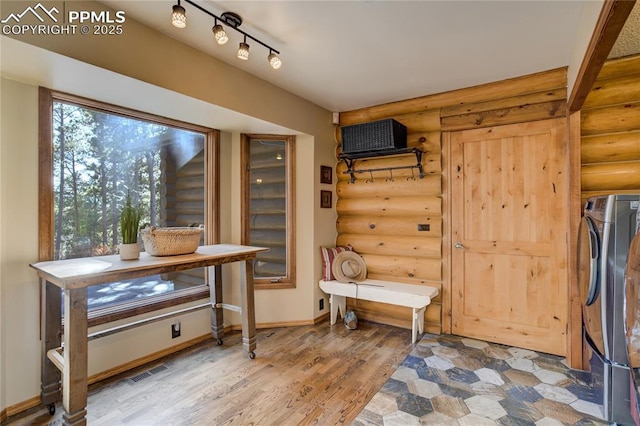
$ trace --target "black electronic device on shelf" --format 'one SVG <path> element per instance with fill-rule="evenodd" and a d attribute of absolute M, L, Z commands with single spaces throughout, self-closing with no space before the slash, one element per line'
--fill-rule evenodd
<path fill-rule="evenodd" d="M 372 172 L 377 171 L 389 171 L 391 180 L 393 177 L 393 170 L 402 169 L 418 169 L 420 179 L 424 177 L 422 162 L 423 151 L 418 148 L 407 148 L 407 127 L 393 119 L 386 119 L 377 121 L 341 127 L 342 145 L 342 151 L 337 158 L 345 163 L 348 169 L 343 173 L 351 175 L 350 182 L 355 183 L 355 174 L 362 173 L 369 173 L 371 178 L 366 181 L 373 181 Z M 395 155 L 414 154 L 416 158 L 416 165 L 364 169 L 354 170 L 354 163 L 357 159 Z"/>
<path fill-rule="evenodd" d="M 341 128 L 342 145 L 342 153 L 347 154 L 369 153 L 372 156 L 381 151 L 385 151 L 403 149 L 407 147 L 407 127 L 393 119 L 386 119 L 377 121 L 353 125 L 345 126 Z"/>

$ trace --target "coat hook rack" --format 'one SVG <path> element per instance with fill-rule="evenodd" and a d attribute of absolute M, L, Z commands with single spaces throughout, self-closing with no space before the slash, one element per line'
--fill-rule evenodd
<path fill-rule="evenodd" d="M 361 173 L 369 173 L 370 177 L 365 181 L 368 182 L 373 181 L 373 177 L 372 173 L 375 171 L 388 171 L 391 177 L 386 179 L 393 181 L 393 170 L 406 169 L 412 169 L 412 177 L 415 179 L 413 172 L 414 168 L 418 170 L 420 179 L 424 178 L 424 172 L 422 164 L 422 156 L 425 152 L 417 148 L 405 148 L 403 149 L 397 149 L 386 151 L 370 152 L 352 153 L 348 154 L 344 153 L 339 154 L 338 159 L 345 162 L 348 169 L 342 173 L 350 175 L 350 183 L 354 183 L 356 179 L 354 175 Z M 354 168 L 354 164 L 357 159 L 406 154 L 411 154 L 412 152 L 416 158 L 416 164 L 414 165 L 390 167 L 374 168 L 355 170 Z"/>
<path fill-rule="evenodd" d="M 370 174 L 369 178 L 366 179 L 365 183 L 374 183 L 373 173 L 370 169 L 369 172 L 369 176 Z M 353 183 L 352 181 L 351 183 Z"/>
<path fill-rule="evenodd" d="M 386 181 L 391 182 L 395 181 L 394 180 L 393 175 L 393 168 L 389 168 L 390 177 L 386 179 Z"/>
<path fill-rule="evenodd" d="M 416 179 L 414 173 L 414 168 L 411 168 L 411 176 L 409 177 L 407 177 L 407 181 L 415 181 Z"/>

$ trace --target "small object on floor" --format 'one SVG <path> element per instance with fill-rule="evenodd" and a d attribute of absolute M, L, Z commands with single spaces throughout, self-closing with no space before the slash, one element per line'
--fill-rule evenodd
<path fill-rule="evenodd" d="M 344 318 L 344 324 L 347 329 L 353 330 L 357 328 L 358 321 L 355 312 L 351 310 L 348 310 Z"/>

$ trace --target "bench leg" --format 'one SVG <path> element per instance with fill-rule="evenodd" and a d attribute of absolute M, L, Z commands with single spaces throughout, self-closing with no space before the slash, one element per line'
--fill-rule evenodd
<path fill-rule="evenodd" d="M 426 307 L 418 309 L 414 308 L 413 311 L 412 337 L 412 343 L 415 343 L 417 340 L 417 335 L 418 333 L 422 334 L 424 330 L 424 314 Z"/>
<path fill-rule="evenodd" d="M 346 304 L 346 296 L 339 296 L 334 294 L 330 294 L 330 305 L 331 321 L 331 325 L 335 324 L 337 320 L 338 312 L 339 311 L 342 318 L 344 318 L 345 314 Z"/>

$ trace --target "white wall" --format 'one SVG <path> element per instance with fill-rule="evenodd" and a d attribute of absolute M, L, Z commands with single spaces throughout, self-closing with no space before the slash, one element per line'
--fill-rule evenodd
<path fill-rule="evenodd" d="M 335 243 L 335 210 L 319 211 L 319 164 L 335 165 L 333 130 L 330 112 L 241 71 L 183 46 L 134 22 L 128 22 L 130 33 L 140 37 L 114 41 L 118 46 L 109 46 L 109 41 L 101 40 L 95 46 L 59 40 L 30 40 L 30 44 L 0 36 L 1 56 L 0 161 L 0 411 L 13 408 L 38 396 L 40 391 L 39 288 L 36 275 L 27 265 L 38 260 L 37 221 L 37 156 L 38 85 L 215 128 L 221 129 L 221 218 L 222 242 L 240 243 L 240 194 L 239 141 L 241 132 L 256 133 L 295 134 L 297 138 L 296 152 L 297 242 L 297 285 L 295 289 L 256 291 L 256 317 L 258 324 L 285 323 L 309 323 L 328 310 L 319 313 L 317 306 L 320 261 L 319 246 Z M 182 324 L 182 337 L 171 340 L 169 330 L 170 319 L 90 342 L 89 350 L 89 374 L 93 375 L 149 355 L 190 339 L 207 334 L 210 330 L 209 313 L 204 309 L 179 318 Z M 142 51 L 181 49 L 185 75 L 192 68 L 198 68 L 197 77 L 177 82 L 153 60 L 130 62 L 121 60 Z M 239 304 L 238 266 L 226 264 L 223 269 L 225 302 Z M 225 80 L 253 88 L 251 92 L 242 96 L 229 90 L 220 91 L 203 80 L 214 72 Z M 225 313 L 225 325 L 239 325 L 240 319 L 233 313 Z M 112 58 L 104 52 L 120 51 L 123 55 Z M 271 101 L 255 103 L 255 96 Z M 101 62 L 99 68 L 90 62 Z"/>
<path fill-rule="evenodd" d="M 0 330 L 0 368 L 2 381 L 0 389 L 0 402 L 4 405 L 18 402 L 37 395 L 39 384 L 39 284 L 27 264 L 38 259 L 37 225 L 38 206 L 37 189 L 37 133 L 37 88 L 3 79 L 1 83 L 1 102 L 0 187 L 0 285 L 2 326 Z"/>

